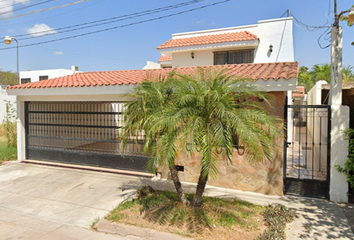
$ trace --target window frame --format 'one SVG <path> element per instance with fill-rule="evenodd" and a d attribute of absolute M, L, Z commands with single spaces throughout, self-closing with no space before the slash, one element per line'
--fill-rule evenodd
<path fill-rule="evenodd" d="M 49 76 L 47 75 L 42 75 L 44 76 L 39 76 L 39 81 L 48 80 L 49 78 Z M 40 79 L 43 78 L 45 79 Z"/>
<path fill-rule="evenodd" d="M 254 55 L 255 49 L 243 49 L 241 50 L 235 50 L 221 51 L 217 51 L 213 52 L 214 56 L 214 65 L 219 65 L 236 64 L 248 63 L 252 63 L 254 62 L 255 54 Z M 250 57 L 251 62 L 247 62 L 245 61 L 241 63 L 228 63 L 228 61 L 230 58 L 230 54 L 233 53 L 241 53 L 243 52 L 250 52 L 251 56 Z M 218 64 L 217 61 L 217 55 L 220 54 L 226 54 L 226 63 L 222 63 Z"/>
<path fill-rule="evenodd" d="M 31 83 L 31 78 L 21 78 L 20 80 L 21 84 L 30 83 Z M 23 82 L 24 81 L 26 82 Z"/>

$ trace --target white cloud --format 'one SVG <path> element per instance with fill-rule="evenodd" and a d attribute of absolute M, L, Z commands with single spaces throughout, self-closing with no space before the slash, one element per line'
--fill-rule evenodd
<path fill-rule="evenodd" d="M 63 55 L 63 52 L 57 51 L 55 51 L 54 54 L 57 55 Z"/>
<path fill-rule="evenodd" d="M 200 20 L 195 20 L 195 24 L 200 25 L 204 25 L 208 22 L 204 19 Z"/>
<path fill-rule="evenodd" d="M 0 0 L 0 13 L 2 16 L 0 17 L 5 17 L 13 14 L 14 7 L 18 7 L 18 4 L 26 4 L 30 3 L 30 0 Z M 15 6 L 13 5 L 16 4 Z"/>
<path fill-rule="evenodd" d="M 35 37 L 43 36 L 45 35 L 54 34 L 58 32 L 56 31 L 47 25 L 45 24 L 36 24 L 32 27 L 27 29 L 27 33 Z"/>

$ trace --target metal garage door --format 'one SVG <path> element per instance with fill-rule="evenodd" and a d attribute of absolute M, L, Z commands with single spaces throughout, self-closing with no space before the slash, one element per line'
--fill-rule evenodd
<path fill-rule="evenodd" d="M 53 162 L 101 167 L 119 169 L 147 172 L 146 165 L 148 158 L 143 152 L 142 140 L 144 136 L 142 135 L 138 136 L 139 141 L 132 141 L 127 144 L 123 158 L 121 148 L 121 144 L 118 137 L 123 125 L 124 106 L 124 102 L 25 102 L 26 154 L 26 159 L 41 160 Z"/>

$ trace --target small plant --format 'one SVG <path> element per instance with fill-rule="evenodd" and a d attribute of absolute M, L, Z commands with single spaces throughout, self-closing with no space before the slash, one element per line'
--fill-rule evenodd
<path fill-rule="evenodd" d="M 349 128 L 342 132 L 345 134 L 347 140 L 349 140 L 348 157 L 344 165 L 344 167 L 337 165 L 335 166 L 339 172 L 345 174 L 347 181 L 352 189 L 353 187 L 354 189 L 354 129 Z"/>
<path fill-rule="evenodd" d="M 150 194 L 156 192 L 156 190 L 155 190 L 150 186 L 143 186 L 138 189 L 137 188 L 137 193 L 136 195 L 138 200 L 140 200 L 144 198 Z"/>
<path fill-rule="evenodd" d="M 269 228 L 262 234 L 259 236 L 257 240 L 275 240 L 286 239 L 286 235 L 284 230 L 286 226 L 286 224 L 291 222 L 294 220 L 295 216 L 294 212 L 287 209 L 284 205 L 278 204 L 274 205 L 268 205 L 266 209 L 263 213 L 264 218 Z"/>
<path fill-rule="evenodd" d="M 8 147 L 15 147 L 17 143 L 17 135 L 15 118 L 16 116 L 16 111 L 11 102 L 7 101 L 5 101 L 6 103 L 6 112 L 3 124 L 3 128 Z"/>
<path fill-rule="evenodd" d="M 93 221 L 91 225 L 91 228 L 97 230 L 96 224 L 100 221 L 100 218 L 98 217 L 96 217 Z"/>

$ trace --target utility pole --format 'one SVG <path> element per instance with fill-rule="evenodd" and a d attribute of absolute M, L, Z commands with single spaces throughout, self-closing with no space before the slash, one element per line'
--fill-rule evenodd
<path fill-rule="evenodd" d="M 330 138 L 328 138 L 330 146 L 330 163 L 328 164 L 329 184 L 330 182 L 329 191 L 329 197 L 331 201 L 340 202 L 347 202 L 348 200 L 347 194 L 348 188 L 348 184 L 344 175 L 339 173 L 336 169 L 336 165 L 344 166 L 348 155 L 348 140 L 344 138 L 342 131 L 349 127 L 349 106 L 342 106 L 342 29 L 339 25 L 339 22 L 343 14 L 350 12 L 348 16 L 350 20 L 353 16 L 354 11 L 351 9 L 337 13 L 337 0 L 334 0 L 334 22 L 331 29 L 331 75 L 329 99 L 331 121 L 328 123 L 331 125 Z"/>
<path fill-rule="evenodd" d="M 344 14 L 349 13 L 349 21 L 353 19 L 354 11 L 353 9 L 349 9 L 341 12 L 337 15 L 337 0 L 334 0 L 334 22 L 331 29 L 331 79 L 330 83 L 331 87 L 330 90 L 329 105 L 342 105 L 342 27 L 339 26 L 340 17 Z"/>

